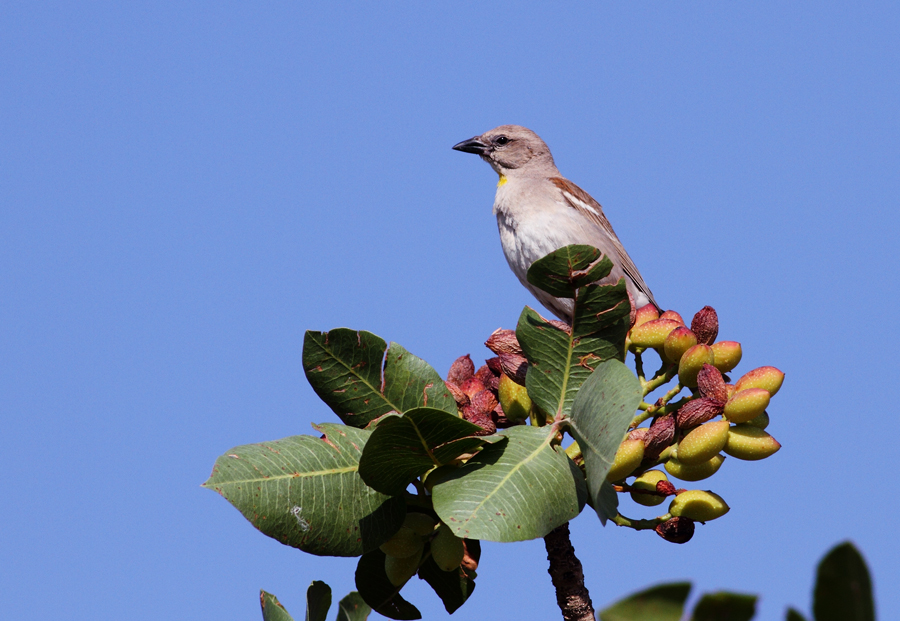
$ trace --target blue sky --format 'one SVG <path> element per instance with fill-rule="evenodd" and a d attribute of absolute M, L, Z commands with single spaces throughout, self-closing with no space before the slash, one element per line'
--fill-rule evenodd
<path fill-rule="evenodd" d="M 898 341 L 897 199 L 900 189 L 900 8 L 889 2 L 611 4 L 496 2 L 350 4 L 6 3 L 0 13 L 0 415 L 6 498 L 0 521 L 0 618 L 258 618 L 258 588 L 269 590 L 300 618 L 306 584 L 322 578 L 340 595 L 352 589 L 355 560 L 311 557 L 260 535 L 218 495 L 200 488 L 217 456 L 235 445 L 311 432 L 310 423 L 337 421 L 306 383 L 300 363 L 302 332 L 344 326 L 372 331 L 428 360 L 443 374 L 458 355 L 489 356 L 482 343 L 495 327 L 512 327 L 530 297 L 505 266 L 491 210 L 496 177 L 483 162 L 449 147 L 501 123 L 525 124 L 546 139 L 562 172 L 600 201 L 660 303 L 688 316 L 707 303 L 720 312 L 720 338 L 744 343 L 743 371 L 769 363 L 787 372 L 786 383 L 769 410 L 782 451 L 762 463 L 729 461 L 708 484 L 733 507 L 727 516 L 702 528 L 687 546 L 670 545 L 652 534 L 601 526 L 589 512 L 572 522 L 573 536 L 596 607 L 655 582 L 689 577 L 700 590 L 730 589 L 763 594 L 759 619 L 781 619 L 787 604 L 808 611 L 814 564 L 830 546 L 849 537 L 862 549 L 873 571 L 880 619 L 900 618 L 900 595 L 891 586 L 900 572 L 894 456 L 900 429 L 892 392 Z M 556 618 L 542 542 L 485 545 L 476 594 L 457 615 L 505 619 Z M 413 584 L 408 595 L 429 620 L 448 616 L 426 586 Z"/>

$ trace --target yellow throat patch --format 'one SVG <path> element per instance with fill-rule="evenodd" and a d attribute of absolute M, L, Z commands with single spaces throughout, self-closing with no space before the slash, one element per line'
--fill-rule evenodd
<path fill-rule="evenodd" d="M 500 174 L 499 179 L 497 185 L 498 188 L 506 184 L 508 180 L 505 176 L 501 175 Z"/>

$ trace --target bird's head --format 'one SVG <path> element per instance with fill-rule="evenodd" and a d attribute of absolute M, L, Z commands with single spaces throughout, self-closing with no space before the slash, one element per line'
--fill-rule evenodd
<path fill-rule="evenodd" d="M 544 172 L 553 173 L 556 169 L 548 147 L 539 136 L 527 128 L 516 125 L 502 125 L 472 138 L 461 142 L 453 146 L 454 150 L 480 155 L 502 177 Z"/>

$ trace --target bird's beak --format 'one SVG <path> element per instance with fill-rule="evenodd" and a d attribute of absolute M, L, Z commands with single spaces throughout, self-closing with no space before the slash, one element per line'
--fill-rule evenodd
<path fill-rule="evenodd" d="M 479 137 L 477 136 L 461 142 L 453 146 L 452 149 L 468 153 L 483 155 L 488 151 L 488 145 L 481 141 Z"/>

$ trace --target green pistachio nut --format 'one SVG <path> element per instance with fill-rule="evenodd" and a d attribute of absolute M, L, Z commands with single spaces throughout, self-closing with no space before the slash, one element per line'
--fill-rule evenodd
<path fill-rule="evenodd" d="M 725 384 L 726 391 L 726 395 L 729 399 L 735 394 L 736 390 L 733 384 Z"/>
<path fill-rule="evenodd" d="M 766 429 L 770 421 L 768 413 L 764 412 L 747 423 L 747 424 L 760 429 Z"/>
<path fill-rule="evenodd" d="M 659 313 L 657 308 L 652 304 L 648 304 L 639 308 L 636 311 L 634 327 L 659 318 Z"/>
<path fill-rule="evenodd" d="M 695 465 L 687 465 L 673 457 L 666 461 L 665 468 L 668 473 L 676 478 L 685 481 L 697 481 L 705 479 L 716 473 L 726 458 L 721 455 L 716 455 L 709 460 Z"/>
<path fill-rule="evenodd" d="M 630 340 L 633 346 L 645 348 L 661 348 L 664 344 L 666 337 L 679 326 L 675 321 L 667 319 L 655 319 L 632 328 L 629 334 Z"/>
<path fill-rule="evenodd" d="M 659 470 L 649 470 L 637 478 L 631 486 L 638 490 L 656 491 L 656 484 L 660 481 L 668 481 L 667 475 Z M 632 491 L 631 496 L 636 503 L 646 506 L 655 506 L 661 504 L 666 497 L 653 494 L 645 494 Z"/>
<path fill-rule="evenodd" d="M 703 344 L 697 344 L 687 350 L 681 358 L 679 364 L 678 373 L 680 382 L 683 386 L 692 387 L 697 387 L 697 376 L 704 364 L 712 364 L 714 361 L 714 355 L 710 346 Z"/>
<path fill-rule="evenodd" d="M 432 534 L 437 523 L 435 519 L 428 515 L 417 511 L 408 512 L 404 521 L 403 526 L 412 530 L 418 535 L 422 537 Z"/>
<path fill-rule="evenodd" d="M 511 420 L 519 420 L 529 417 L 531 410 L 532 402 L 525 387 L 517 383 L 511 379 L 505 374 L 500 374 L 498 394 L 501 406 L 506 417 Z"/>
<path fill-rule="evenodd" d="M 418 553 L 408 557 L 400 558 L 387 555 L 385 558 L 385 573 L 392 584 L 399 587 L 409 580 L 417 572 L 422 550 L 421 547 Z"/>
<path fill-rule="evenodd" d="M 710 521 L 720 517 L 729 511 L 729 507 L 721 497 L 711 491 L 689 490 L 678 494 L 669 506 L 669 513 L 678 517 L 684 517 L 703 522 Z"/>
<path fill-rule="evenodd" d="M 768 391 L 772 397 L 779 391 L 784 379 L 784 373 L 775 367 L 769 366 L 764 366 L 750 371 L 740 378 L 736 384 L 736 388 L 738 391 L 750 388 L 762 388 Z"/>
<path fill-rule="evenodd" d="M 613 463 L 607 475 L 607 479 L 611 482 L 619 481 L 625 478 L 639 466 L 643 458 L 644 452 L 644 444 L 643 440 L 633 439 L 627 439 L 620 444 L 616 452 Z"/>
<path fill-rule="evenodd" d="M 685 322 L 680 314 L 673 310 L 668 310 L 659 315 L 659 318 L 663 319 L 667 319 L 675 321 L 681 326 L 685 326 Z"/>
<path fill-rule="evenodd" d="M 677 450 L 677 459 L 683 464 L 690 466 L 699 465 L 710 460 L 722 450 L 727 442 L 730 424 L 726 421 L 712 421 L 703 424 L 692 430 L 679 442 Z"/>
<path fill-rule="evenodd" d="M 683 325 L 676 328 L 667 336 L 663 346 L 663 353 L 667 362 L 673 363 L 677 363 L 685 353 L 692 347 L 698 343 L 696 335 Z"/>
<path fill-rule="evenodd" d="M 634 327 L 638 326 L 649 321 L 653 321 L 655 319 L 659 319 L 659 312 L 653 304 L 646 304 L 635 311 L 634 316 Z"/>
<path fill-rule="evenodd" d="M 406 558 L 421 552 L 423 545 L 422 536 L 418 535 L 413 529 L 406 526 L 401 526 L 397 533 L 390 539 L 379 547 L 388 557 L 401 558 Z"/>
<path fill-rule="evenodd" d="M 733 396 L 729 398 L 724 407 L 724 415 L 727 420 L 733 423 L 744 423 L 752 420 L 764 412 L 770 401 L 770 395 L 768 391 L 762 388 L 748 388 L 734 392 Z"/>
<path fill-rule="evenodd" d="M 462 540 L 454 535 L 448 526 L 442 524 L 438 531 L 437 536 L 431 541 L 431 552 L 432 556 L 439 568 L 443 571 L 451 571 L 458 568 L 464 557 L 465 553 L 465 548 Z"/>
<path fill-rule="evenodd" d="M 721 341 L 715 343 L 711 346 L 714 354 L 714 362 L 712 363 L 721 373 L 726 373 L 734 369 L 739 363 L 742 357 L 742 349 L 740 343 L 732 341 Z"/>
<path fill-rule="evenodd" d="M 724 449 L 725 453 L 739 459 L 752 461 L 767 458 L 779 450 L 781 446 L 773 437 L 761 428 L 749 424 L 735 425 L 729 430 L 727 442 Z"/>

